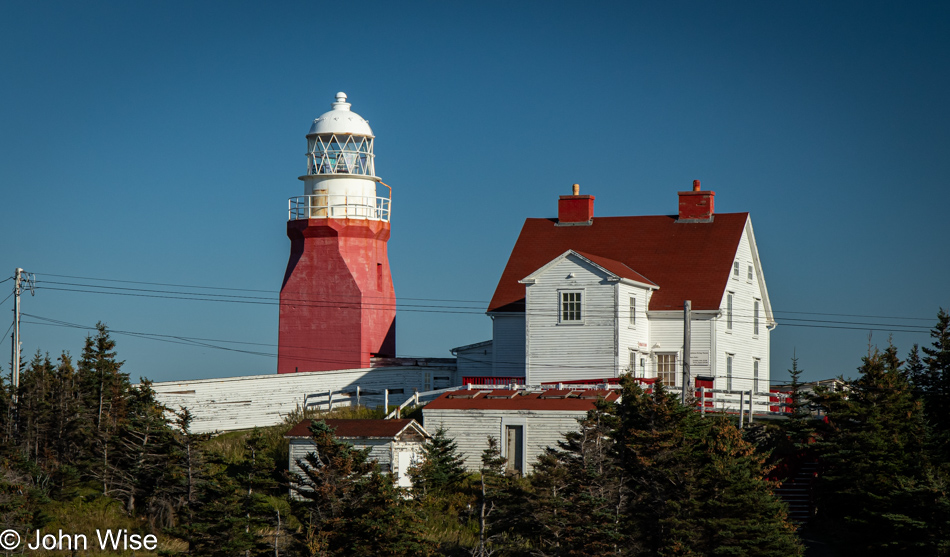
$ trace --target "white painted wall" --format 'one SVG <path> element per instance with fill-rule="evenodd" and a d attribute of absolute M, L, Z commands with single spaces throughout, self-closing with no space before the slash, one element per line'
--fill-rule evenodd
<path fill-rule="evenodd" d="M 192 431 L 196 433 L 237 430 L 279 424 L 291 412 L 303 404 L 305 395 L 335 391 L 355 392 L 358 385 L 364 394 L 361 403 L 370 406 L 383 405 L 383 389 L 390 389 L 389 403 L 393 405 L 402 403 L 412 396 L 414 388 L 424 392 L 446 381 L 435 381 L 439 377 L 451 377 L 450 383 L 454 383 L 455 368 L 441 366 L 396 366 L 350 370 L 281 374 L 152 383 L 158 401 L 174 411 L 187 407 L 193 415 Z M 356 398 L 341 399 L 334 404 L 347 405 Z M 326 408 L 326 397 L 316 399 Z M 376 391 L 379 395 L 364 395 Z"/>
<path fill-rule="evenodd" d="M 493 338 L 492 355 L 493 359 L 492 376 L 525 376 L 525 313 L 493 313 Z"/>
<path fill-rule="evenodd" d="M 733 354 L 733 376 L 732 389 L 737 390 L 753 390 L 753 361 L 759 359 L 759 392 L 767 392 L 769 387 L 770 343 L 764 286 L 764 282 L 753 246 L 751 223 L 747 223 L 734 260 L 739 262 L 739 277 L 731 274 L 721 304 L 722 316 L 715 321 L 716 349 L 714 353 L 716 384 L 717 389 L 726 389 L 726 359 L 728 354 Z M 726 312 L 728 292 L 733 292 L 733 328 L 728 328 Z M 758 335 L 754 334 L 754 300 L 760 300 Z M 748 268 L 751 264 L 753 268 L 753 279 L 748 280 Z M 760 401 L 765 402 L 765 397 L 758 397 Z M 738 397 L 734 405 L 738 408 Z"/>
<path fill-rule="evenodd" d="M 480 470 L 482 453 L 488 446 L 488 435 L 498 440 L 504 455 L 507 459 L 507 448 L 504 442 L 504 424 L 524 425 L 526 473 L 531 473 L 538 457 L 548 447 L 557 447 L 566 432 L 579 430 L 579 420 L 586 416 L 586 411 L 470 410 L 429 409 L 423 408 L 424 427 L 429 431 L 436 431 L 441 427 L 445 428 L 449 437 L 455 441 L 468 471 L 474 472 Z"/>
<path fill-rule="evenodd" d="M 650 355 L 650 338 L 651 323 L 647 316 L 648 303 L 652 295 L 652 290 L 619 282 L 616 286 L 617 292 L 617 313 L 618 317 L 616 331 L 618 348 L 617 357 L 618 374 L 632 373 L 637 377 L 651 377 L 650 372 L 652 365 Z M 635 324 L 631 324 L 630 315 L 630 297 L 636 298 L 636 319 Z M 631 367 L 631 353 L 635 354 L 635 361 Z M 640 360 L 645 361 L 642 370 L 639 364 Z"/>
<path fill-rule="evenodd" d="M 354 448 L 362 450 L 369 448 L 369 458 L 378 462 L 383 472 L 393 474 L 397 487 L 411 488 L 411 479 L 408 474 L 408 468 L 422 456 L 422 442 L 396 441 L 389 439 L 362 439 L 357 441 L 347 440 Z M 302 474 L 302 469 L 297 462 L 304 461 L 307 455 L 315 450 L 313 443 L 306 439 L 290 439 L 289 456 L 289 470 L 291 474 Z"/>
<path fill-rule="evenodd" d="M 458 375 L 460 379 L 466 376 L 493 376 L 493 341 L 481 346 L 475 346 L 462 350 L 456 350 L 457 366 Z"/>
<path fill-rule="evenodd" d="M 526 285 L 527 331 L 527 384 L 535 384 L 583 379 L 593 379 L 617 376 L 617 339 L 615 333 L 617 319 L 616 294 L 616 283 L 607 280 L 611 275 L 576 255 L 569 255 L 536 276 L 534 283 Z M 563 291 L 578 291 L 582 293 L 582 322 L 563 322 L 560 318 L 560 296 Z"/>

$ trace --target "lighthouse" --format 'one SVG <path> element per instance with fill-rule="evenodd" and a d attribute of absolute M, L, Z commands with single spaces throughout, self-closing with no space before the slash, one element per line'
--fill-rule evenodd
<path fill-rule="evenodd" d="M 369 368 L 373 356 L 390 357 L 395 356 L 395 296 L 387 254 L 387 243 L 390 236 L 391 190 L 376 177 L 374 159 L 374 135 L 367 121 L 352 110 L 343 92 L 337 94 L 330 110 L 314 120 L 307 135 L 306 174 L 298 178 L 304 182 L 304 195 L 290 198 L 288 204 L 287 234 L 291 242 L 291 250 L 280 293 L 278 373 Z"/>

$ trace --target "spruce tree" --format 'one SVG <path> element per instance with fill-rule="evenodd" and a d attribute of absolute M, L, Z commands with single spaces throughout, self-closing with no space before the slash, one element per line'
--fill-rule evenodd
<path fill-rule="evenodd" d="M 321 420 L 312 424 L 310 429 L 314 450 L 298 462 L 302 473 L 291 479 L 294 491 L 304 501 L 298 517 L 304 525 L 302 544 L 306 553 L 315 556 L 373 555 L 380 554 L 402 556 L 431 554 L 434 546 L 423 538 L 416 517 L 407 509 L 407 505 L 388 474 L 382 474 L 377 463 L 368 459 L 368 450 L 358 450 L 334 437 L 333 429 Z"/>
<path fill-rule="evenodd" d="M 926 387 L 926 368 L 920 356 L 919 345 L 915 343 L 912 347 L 908 355 L 903 372 L 915 395 L 919 397 L 923 395 Z"/>
<path fill-rule="evenodd" d="M 448 437 L 445 428 L 439 428 L 432 437 L 424 444 L 421 459 L 409 469 L 409 475 L 412 480 L 414 496 L 424 498 L 434 497 L 443 498 L 450 496 L 458 489 L 466 475 L 464 467 L 464 459 L 459 455 L 456 443 Z"/>
<path fill-rule="evenodd" d="M 923 380 L 925 409 L 927 417 L 932 426 L 938 453 L 938 457 L 941 462 L 950 464 L 950 314 L 942 308 L 938 312 L 938 322 L 932 329 L 930 334 L 933 341 L 930 347 L 922 347 L 924 354 L 923 363 L 926 367 Z"/>
<path fill-rule="evenodd" d="M 531 491 L 526 530 L 535 533 L 531 541 L 547 555 L 605 555 L 623 553 L 631 549 L 632 541 L 625 530 L 623 518 L 630 499 L 630 478 L 621 465 L 616 446 L 617 418 L 614 404 L 601 400 L 579 424 L 579 431 L 567 433 L 558 450 L 550 449 L 540 457 L 530 481 Z"/>
<path fill-rule="evenodd" d="M 819 391 L 816 399 L 826 410 L 828 420 L 817 444 L 823 470 L 817 485 L 819 524 L 829 532 L 829 538 L 839 542 L 843 553 L 858 555 L 934 554 L 945 529 L 934 513 L 947 504 L 943 489 L 926 453 L 927 434 L 920 402 L 916 400 L 896 357 L 896 351 L 890 346 L 883 354 L 874 349 L 863 360 L 859 378 L 850 382 L 845 392 Z"/>
<path fill-rule="evenodd" d="M 645 554 L 746 555 L 773 556 L 800 555 L 802 549 L 787 518 L 784 506 L 772 492 L 774 486 L 766 480 L 765 456 L 756 452 L 755 447 L 743 439 L 740 431 L 722 417 L 705 417 L 680 403 L 677 397 L 666 392 L 661 385 L 656 385 L 652 394 L 643 392 L 635 382 L 627 380 L 618 410 L 621 421 L 622 456 L 624 468 L 631 478 L 632 494 L 627 518 L 633 543 Z"/>

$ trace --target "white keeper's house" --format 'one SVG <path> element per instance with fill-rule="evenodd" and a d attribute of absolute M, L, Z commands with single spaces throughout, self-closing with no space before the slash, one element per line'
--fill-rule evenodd
<path fill-rule="evenodd" d="M 580 195 L 576 184 L 572 195 L 559 197 L 558 218 L 527 218 L 486 312 L 494 322 L 492 340 L 453 349 L 462 382 L 476 385 L 570 383 L 619 378 L 625 374 L 657 380 L 670 387 L 681 387 L 683 379 L 685 301 L 691 302 L 689 384 L 730 391 L 750 391 L 767 395 L 769 388 L 769 335 L 775 324 L 749 213 L 714 213 L 714 191 L 702 191 L 696 180 L 691 191 L 679 192 L 679 215 L 594 217 L 594 196 Z"/>

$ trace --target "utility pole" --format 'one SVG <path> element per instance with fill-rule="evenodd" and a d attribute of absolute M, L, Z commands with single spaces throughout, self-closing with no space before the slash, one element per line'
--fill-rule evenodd
<path fill-rule="evenodd" d="M 23 268 L 16 268 L 14 278 L 14 315 L 12 339 L 11 379 L 13 390 L 12 395 L 12 399 L 14 406 L 16 405 L 19 382 L 21 352 L 21 345 L 19 328 L 20 326 L 20 299 Z"/>
<path fill-rule="evenodd" d="M 687 299 L 684 303 L 684 345 L 683 354 L 682 403 L 685 404 L 689 398 L 687 394 L 689 392 L 691 376 L 690 369 L 690 343 L 691 301 Z"/>
<path fill-rule="evenodd" d="M 28 274 L 25 274 L 23 268 L 16 268 L 14 276 L 14 316 L 12 338 L 11 379 L 13 391 L 12 396 L 12 402 L 15 409 L 17 402 L 20 372 L 21 352 L 20 327 L 20 297 L 25 281 L 30 290 L 32 295 L 35 295 L 35 279 Z"/>

